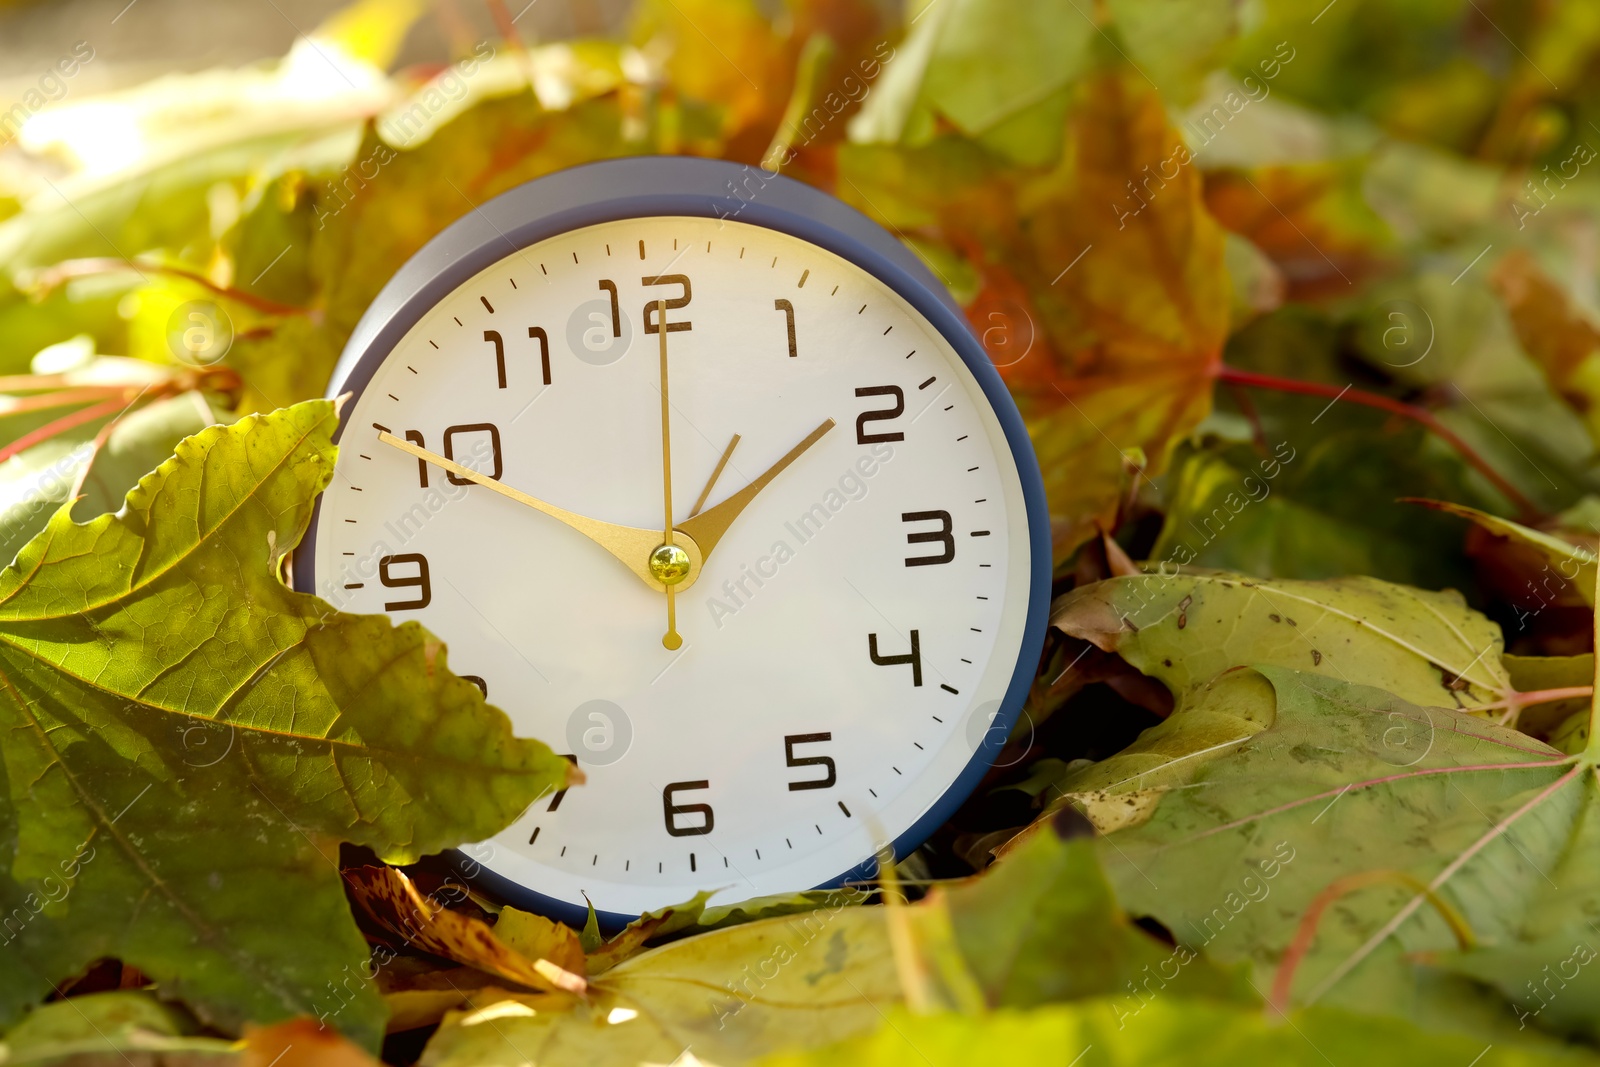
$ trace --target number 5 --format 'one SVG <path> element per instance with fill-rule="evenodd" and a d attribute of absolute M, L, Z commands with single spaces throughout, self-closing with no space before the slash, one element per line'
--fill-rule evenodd
<path fill-rule="evenodd" d="M 786 765 L 790 767 L 815 766 L 822 766 L 826 768 L 826 778 L 789 783 L 788 787 L 790 791 L 796 791 L 828 788 L 837 784 L 836 766 L 832 758 L 825 756 L 797 757 L 794 751 L 796 744 L 831 741 L 831 732 L 817 733 L 785 736 Z"/>

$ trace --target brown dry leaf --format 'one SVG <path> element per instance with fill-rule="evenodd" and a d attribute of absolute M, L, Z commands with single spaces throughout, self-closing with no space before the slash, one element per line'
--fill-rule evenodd
<path fill-rule="evenodd" d="M 1053 173 L 1022 187 L 1018 206 L 1026 221 L 1024 262 L 1032 265 L 1033 302 L 1052 345 L 1002 372 L 1027 418 L 1046 481 L 1058 557 L 1116 523 L 1119 500 L 1133 477 L 1147 477 L 1163 469 L 1174 444 L 1209 412 L 1211 388 L 1228 328 L 1229 282 L 1224 263 L 1224 233 L 1203 207 L 1200 177 L 1154 90 L 1134 71 L 1114 66 L 1084 82 L 1071 113 L 1062 165 Z M 1130 193 L 1129 176 L 1142 176 L 1141 198 Z"/>
<path fill-rule="evenodd" d="M 362 1049 L 341 1036 L 337 1030 L 307 1016 L 266 1027 L 246 1026 L 243 1035 L 243 1048 L 238 1067 L 378 1067 L 378 1062 Z"/>
<path fill-rule="evenodd" d="M 1044 476 L 1057 559 L 1116 523 L 1128 489 L 1164 469 L 1173 446 L 1205 417 L 1229 324 L 1230 296 L 1223 231 L 1204 209 L 1200 177 L 1155 90 L 1126 64 L 1111 63 L 1083 79 L 1073 90 L 1059 163 L 1033 170 L 1009 169 L 975 143 L 948 135 L 916 148 L 854 143 L 839 152 L 837 193 L 914 243 L 937 276 L 950 288 L 976 287 L 967 315 L 1010 389 L 1028 425 Z M 1143 184 L 1138 200 L 1129 187 L 1135 178 Z"/>
<path fill-rule="evenodd" d="M 1573 303 L 1557 282 L 1539 267 L 1531 254 L 1523 249 L 1516 249 L 1503 258 L 1491 272 L 1491 281 L 1508 310 L 1521 345 L 1542 370 L 1550 384 L 1583 418 L 1591 438 L 1600 443 L 1600 331 Z"/>
<path fill-rule="evenodd" d="M 586 990 L 585 978 L 547 959 L 527 957 L 501 941 L 487 923 L 446 908 L 417 891 L 408 877 L 394 868 L 366 866 L 345 871 L 343 876 L 359 904 L 375 922 L 414 948 L 464 964 L 530 988 L 581 994 Z"/>

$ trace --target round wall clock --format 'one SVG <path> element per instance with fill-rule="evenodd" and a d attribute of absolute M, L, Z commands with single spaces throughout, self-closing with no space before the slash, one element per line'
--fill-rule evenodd
<path fill-rule="evenodd" d="M 468 213 L 397 272 L 353 334 L 328 389 L 346 395 L 336 471 L 294 565 L 296 584 L 348 610 L 419 621 L 448 643 L 450 666 L 509 714 L 519 735 L 545 740 L 582 767 L 587 784 L 542 798 L 496 839 L 465 849 L 492 891 L 516 904 L 580 921 L 590 901 L 608 924 L 715 889 L 719 903 L 870 878 L 885 844 L 902 856 L 949 816 L 980 779 L 1015 722 L 1036 666 L 1046 621 L 1050 565 L 1048 527 L 1037 464 L 1012 400 L 952 300 L 915 257 L 874 223 L 826 194 L 752 168 L 704 160 L 646 157 L 581 166 L 519 187 Z"/>

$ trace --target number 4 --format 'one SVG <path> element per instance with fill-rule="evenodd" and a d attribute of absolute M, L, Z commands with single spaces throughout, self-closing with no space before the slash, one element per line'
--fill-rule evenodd
<path fill-rule="evenodd" d="M 888 666 L 908 664 L 912 667 L 914 687 L 920 687 L 922 683 L 922 671 L 920 657 L 920 649 L 919 630 L 913 629 L 909 633 L 910 650 L 907 654 L 891 656 L 880 656 L 878 644 L 878 636 L 875 632 L 868 635 L 869 655 L 873 664 Z"/>

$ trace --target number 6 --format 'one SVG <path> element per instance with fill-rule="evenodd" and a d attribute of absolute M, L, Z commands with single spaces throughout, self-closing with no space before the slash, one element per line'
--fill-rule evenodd
<path fill-rule="evenodd" d="M 663 801 L 666 830 L 672 836 L 694 836 L 710 834 L 714 826 L 714 815 L 711 807 L 705 803 L 680 805 L 674 803 L 674 794 L 678 791 L 698 790 L 710 788 L 707 780 L 670 783 L 663 789 Z M 705 822 L 699 826 L 677 826 L 677 817 L 687 814 L 701 814 Z"/>

